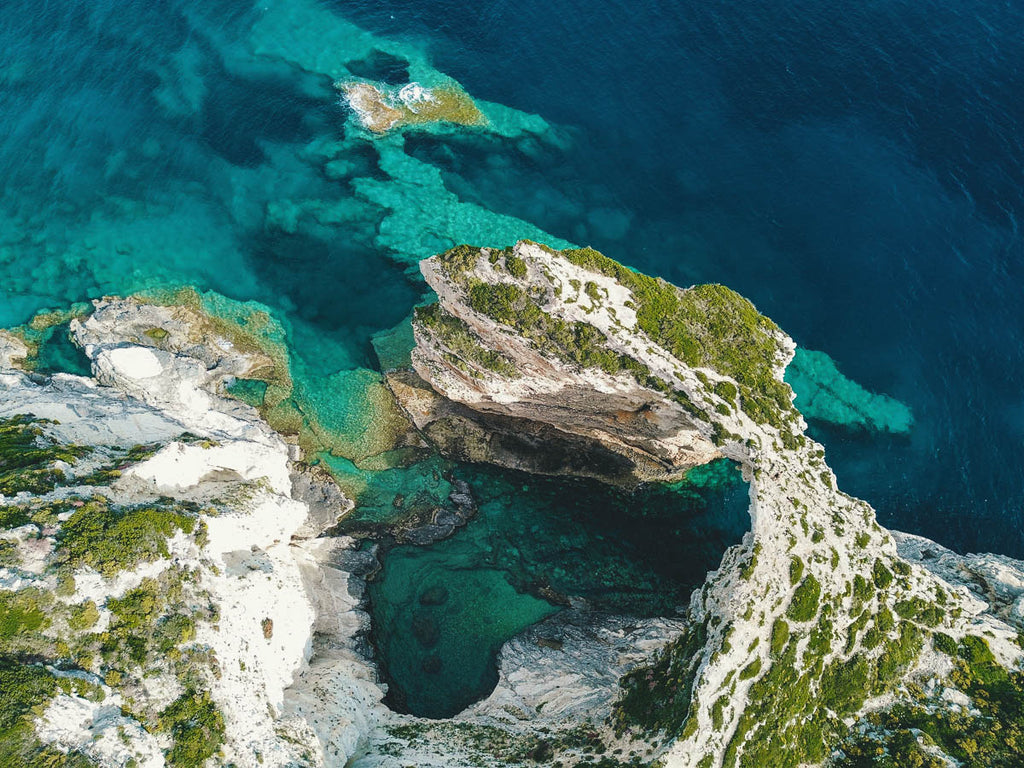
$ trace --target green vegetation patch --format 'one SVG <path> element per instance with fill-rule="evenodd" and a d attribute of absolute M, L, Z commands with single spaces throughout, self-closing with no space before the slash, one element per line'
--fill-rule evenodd
<path fill-rule="evenodd" d="M 774 621 L 772 628 L 770 649 L 772 658 L 776 658 L 780 656 L 788 643 L 790 632 L 788 623 L 783 619 L 779 618 Z"/>
<path fill-rule="evenodd" d="M 842 744 L 843 756 L 835 763 L 842 768 L 903 768 L 909 766 L 924 768 L 944 768 L 947 764 L 928 752 L 924 747 L 932 746 L 966 766 L 984 766 L 992 768 L 1009 768 L 1024 765 L 1024 672 L 1018 669 L 1008 670 L 997 663 L 984 638 L 969 636 L 959 643 L 947 636 L 935 634 L 935 649 L 951 655 L 954 669 L 946 683 L 971 697 L 971 706 L 966 710 L 954 709 L 948 703 L 924 696 L 920 691 L 908 701 L 900 702 L 886 710 L 869 714 L 865 719 L 869 729 L 854 727 L 850 732 L 856 735 Z"/>
<path fill-rule="evenodd" d="M 58 461 L 73 465 L 92 450 L 88 447 L 59 444 L 44 433 L 42 427 L 48 421 L 25 415 L 18 415 L 0 420 L 0 495 L 11 496 L 24 491 L 33 494 L 46 493 L 65 481 L 66 477 L 62 469 L 55 466 Z"/>
<path fill-rule="evenodd" d="M 208 648 L 194 644 L 197 622 L 216 622 L 217 609 L 201 595 L 190 595 L 184 586 L 195 577 L 195 572 L 173 567 L 161 573 L 159 579 L 145 579 L 139 587 L 125 593 L 121 598 L 108 599 L 107 607 L 113 615 L 104 633 L 81 636 L 81 646 L 75 649 L 78 656 L 98 659 L 98 664 L 88 662 L 84 665 L 103 675 L 108 685 L 127 691 L 137 690 L 143 679 L 157 671 L 171 671 L 185 689 L 203 690 L 211 674 L 219 674 L 216 659 Z M 145 716 L 149 722 L 159 713 L 146 711 Z"/>
<path fill-rule="evenodd" d="M 791 558 L 789 574 L 791 585 L 795 585 L 801 580 L 804 570 L 804 563 L 798 556 L 794 556 Z"/>
<path fill-rule="evenodd" d="M 505 265 L 511 275 L 520 279 L 525 278 L 527 274 L 527 268 L 525 262 L 520 258 L 510 253 L 505 256 Z"/>
<path fill-rule="evenodd" d="M 746 666 L 740 671 L 739 678 L 741 680 L 747 680 L 757 676 L 761 670 L 762 662 L 760 658 L 755 658 L 751 663 Z"/>
<path fill-rule="evenodd" d="M 860 653 L 825 664 L 823 659 L 829 651 L 828 643 L 814 638 L 816 632 L 826 637 L 832 624 L 823 616 L 800 658 L 799 635 L 789 635 L 784 651 L 773 653 L 774 662 L 769 670 L 750 687 L 748 705 L 726 750 L 724 765 L 757 768 L 794 768 L 807 764 L 821 764 L 831 752 L 850 732 L 841 718 L 858 711 L 869 697 L 893 690 L 921 650 L 921 632 L 909 622 L 900 623 L 898 639 L 886 639 L 883 649 L 872 658 Z"/>
<path fill-rule="evenodd" d="M 874 583 L 877 588 L 883 590 L 888 588 L 891 584 L 893 580 L 893 574 L 880 559 L 876 559 L 873 564 L 872 573 Z"/>
<path fill-rule="evenodd" d="M 160 714 L 158 723 L 160 730 L 170 733 L 174 741 L 173 747 L 166 756 L 170 766 L 192 767 L 203 765 L 207 759 L 219 753 L 224 740 L 224 719 L 207 691 L 188 690 Z"/>
<path fill-rule="evenodd" d="M 791 602 L 787 610 L 787 617 L 796 622 L 803 622 L 810 621 L 817 613 L 821 592 L 821 584 L 812 573 L 802 581 L 795 591 Z"/>
<path fill-rule="evenodd" d="M 30 588 L 15 592 L 4 591 L 0 592 L 0 655 L 13 655 L 36 656 L 49 650 L 51 643 L 42 633 L 51 624 L 50 611 L 54 599 L 49 591 Z"/>
<path fill-rule="evenodd" d="M 544 312 L 532 298 L 519 286 L 507 284 L 491 284 L 473 280 L 469 282 L 468 300 L 472 309 L 512 328 L 522 337 L 531 341 L 538 350 L 564 361 L 586 368 L 598 368 L 612 375 L 622 372 L 628 372 L 642 385 L 663 393 L 696 418 L 703 420 L 705 415 L 682 390 L 674 390 L 663 380 L 653 374 L 647 366 L 629 356 L 612 352 L 606 335 L 594 326 L 580 321 L 568 322 Z"/>
<path fill-rule="evenodd" d="M 138 563 L 168 556 L 167 539 L 179 530 L 191 535 L 196 527 L 196 517 L 173 506 L 149 506 L 133 508 L 112 507 L 104 498 L 97 497 L 83 503 L 71 517 L 63 523 L 58 538 L 57 552 L 61 562 L 73 568 L 91 566 L 105 576 L 110 576 L 121 570 L 135 567 Z"/>
<path fill-rule="evenodd" d="M 561 254 L 575 265 L 612 277 L 632 292 L 637 315 L 637 325 L 653 340 L 692 368 L 707 367 L 738 382 L 742 409 L 756 422 L 770 424 L 786 432 L 795 418 L 789 387 L 775 378 L 774 372 L 783 352 L 777 337 L 781 332 L 776 324 L 758 312 L 750 302 L 735 292 L 721 285 L 701 285 L 684 291 L 662 280 L 641 274 L 618 263 L 593 249 L 566 249 Z"/>
<path fill-rule="evenodd" d="M 616 733 L 620 736 L 632 727 L 648 733 L 662 731 L 672 737 L 683 731 L 690 714 L 693 685 L 707 635 L 707 627 L 702 624 L 688 629 L 663 649 L 652 664 L 638 668 L 620 678 L 621 694 L 613 706 L 612 720 Z M 696 718 L 690 720 L 695 724 Z"/>
<path fill-rule="evenodd" d="M 454 247 L 445 252 L 434 257 L 448 277 L 461 286 L 466 280 L 467 273 L 474 269 L 481 254 L 481 248 L 463 244 Z"/>
<path fill-rule="evenodd" d="M 461 360 L 470 362 L 481 368 L 498 374 L 507 378 L 517 378 L 520 374 L 510 359 L 500 353 L 487 349 L 462 320 L 442 311 L 439 304 L 435 303 L 424 307 L 417 307 L 414 315 L 415 321 L 421 328 L 425 328 Z"/>

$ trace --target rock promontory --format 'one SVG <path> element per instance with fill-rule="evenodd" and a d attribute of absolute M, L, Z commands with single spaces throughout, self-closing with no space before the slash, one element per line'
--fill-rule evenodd
<path fill-rule="evenodd" d="M 625 675 L 607 727 L 620 744 L 656 743 L 664 766 L 930 765 L 1010 765 L 1021 753 L 1016 734 L 1022 734 L 1021 629 L 1022 564 L 1002 558 L 965 559 L 939 547 L 932 549 L 881 528 L 870 505 L 839 490 L 821 445 L 809 438 L 783 375 L 796 345 L 746 300 L 724 286 L 704 285 L 681 289 L 623 266 L 591 249 L 557 251 L 526 241 L 505 249 L 461 246 L 422 262 L 421 269 L 439 301 L 415 313 L 414 376 L 394 377 L 393 388 L 425 436 L 455 456 L 564 474 L 588 474 L 619 483 L 676 478 L 693 466 L 723 455 L 739 465 L 750 485 L 751 530 L 692 597 L 685 629 L 650 661 Z M 994 722 L 1001 736 L 985 735 Z"/>

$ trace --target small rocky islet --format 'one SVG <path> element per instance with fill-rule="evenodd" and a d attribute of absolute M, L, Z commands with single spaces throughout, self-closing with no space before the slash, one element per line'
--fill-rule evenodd
<path fill-rule="evenodd" d="M 190 293 L 100 299 L 0 336 L 0 765 L 583 766 L 1017 765 L 1023 756 L 1024 563 L 993 555 L 960 556 L 926 539 L 883 529 L 869 504 L 841 492 L 821 446 L 808 436 L 802 398 L 819 418 L 898 433 L 913 428 L 909 410 L 846 380 L 830 362 L 803 350 L 744 298 L 719 284 L 680 288 L 636 272 L 591 249 L 557 249 L 524 240 L 508 248 L 459 246 L 420 262 L 438 301 L 420 307 L 405 327 L 412 339 L 386 368 L 388 462 L 355 486 L 320 450 L 325 428 L 305 420 L 287 349 L 263 309 Z M 434 718 L 414 714 L 431 686 L 388 691 L 388 660 L 414 665 L 419 679 L 457 688 L 458 643 L 482 645 L 481 689 L 463 691 L 459 709 Z M 686 550 L 701 576 L 642 561 L 655 536 L 681 545 L 729 507 L 744 505 L 711 548 Z M 545 549 L 544 527 L 562 505 L 560 490 L 578 499 L 555 524 L 562 548 Z M 617 517 L 652 526 L 634 539 L 616 527 Z M 559 551 L 586 550 L 576 572 Z M 517 497 L 524 499 L 521 517 L 504 517 Z"/>

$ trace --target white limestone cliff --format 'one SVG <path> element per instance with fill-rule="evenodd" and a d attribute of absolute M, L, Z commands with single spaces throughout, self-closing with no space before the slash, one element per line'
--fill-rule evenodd
<path fill-rule="evenodd" d="M 840 492 L 820 445 L 809 439 L 782 375 L 794 349 L 794 342 L 737 295 L 714 285 L 681 290 L 630 271 L 589 249 L 560 252 L 523 241 L 510 250 L 459 248 L 423 262 L 421 269 L 440 301 L 415 319 L 417 346 L 412 359 L 416 372 L 435 392 L 486 419 L 495 413 L 517 420 L 526 431 L 538 422 L 585 442 L 627 447 L 632 460 L 642 454 L 661 464 L 666 475 L 721 454 L 738 463 L 750 485 L 751 530 L 693 596 L 686 634 L 660 657 L 676 683 L 662 691 L 657 665 L 625 681 L 611 736 L 628 745 L 661 731 L 671 738 L 661 758 L 670 766 L 797 765 L 825 762 L 858 716 L 910 695 L 907 684 L 939 682 L 952 663 L 933 649 L 932 637 L 982 637 L 999 665 L 1015 670 L 1022 656 L 1018 638 L 1022 564 L 1002 557 L 965 558 L 883 530 L 869 504 Z M 415 410 L 426 398 L 404 398 L 401 386 L 395 392 L 426 432 L 443 405 Z M 665 713 L 630 711 L 637 701 Z M 460 444 L 445 433 L 440 448 Z M 592 354 L 595 343 L 613 358 Z"/>
<path fill-rule="evenodd" d="M 211 661 L 202 678 L 224 720 L 225 738 L 219 762 L 241 766 L 343 765 L 357 749 L 384 697 L 371 664 L 353 649 L 329 654 L 313 648 L 333 620 L 337 636 L 350 637 L 368 619 L 341 583 L 331 583 L 323 574 L 332 572 L 325 562 L 352 545 L 350 540 L 312 539 L 332 520 L 311 519 L 310 505 L 293 495 L 295 449 L 264 424 L 255 409 L 223 396 L 223 380 L 267 365 L 259 356 L 236 348 L 224 337 L 195 338 L 199 316 L 194 311 L 127 300 L 104 301 L 74 331 L 92 363 L 96 379 L 60 374 L 36 380 L 11 366 L 11 355 L 0 361 L 0 418 L 26 414 L 46 420 L 44 432 L 58 442 L 93 447 L 95 452 L 71 469 L 74 477 L 46 498 L 100 494 L 126 508 L 164 497 L 200 505 L 205 541 L 176 536 L 169 541 L 169 555 L 108 577 L 87 568 L 75 572 L 75 592 L 63 599 L 68 605 L 97 604 L 102 628 L 109 618 L 106 602 L 174 569 L 193 574 L 190 580 L 215 609 L 215 620 L 198 621 L 189 648 L 201 650 Z M 120 713 L 123 697 L 109 678 L 90 677 L 106 694 L 101 702 L 63 693 L 53 699 L 36 725 L 39 738 L 58 749 L 80 751 L 103 765 L 164 766 L 167 735 Z M 107 485 L 77 487 L 73 479 L 94 470 L 111 451 L 143 444 L 158 447 L 152 455 L 125 468 Z M 144 692 L 133 691 L 132 710 L 160 710 L 182 693 L 181 683 L 167 670 L 147 678 Z M 51 587 L 42 568 L 26 574 L 23 561 L 16 581 L 4 567 L 2 588 Z M 340 683 L 325 694 L 317 685 L 328 674 Z M 344 514 L 352 505 L 335 491 L 336 514 Z M 356 725 L 347 731 L 338 724 L 346 707 Z M 318 720 L 332 720 L 332 729 L 318 728 Z M 154 328 L 167 329 L 164 333 L 141 333 Z M 51 544 L 59 529 L 47 532 Z"/>

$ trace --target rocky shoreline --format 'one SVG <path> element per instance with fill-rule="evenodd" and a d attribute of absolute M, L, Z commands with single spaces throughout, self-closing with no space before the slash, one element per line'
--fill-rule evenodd
<path fill-rule="evenodd" d="M 379 567 L 375 550 L 333 531 L 354 506 L 325 471 L 304 465 L 301 449 L 269 427 L 256 408 L 228 394 L 239 379 L 285 387 L 289 373 L 273 350 L 194 307 L 105 298 L 69 325 L 95 376 L 29 374 L 21 368 L 32 351 L 14 334 L 0 333 L 0 423 L 9 439 L 32 447 L 32 462 L 3 478 L 0 595 L 6 615 L 23 616 L 14 635 L 1 636 L 2 674 L 34 676 L 14 735 L 23 754 L 76 755 L 109 766 L 207 764 L 370 767 L 556 764 L 588 766 L 851 765 L 871 748 L 955 765 L 957 745 L 901 739 L 905 730 L 958 711 L 971 721 L 974 706 L 1004 706 L 986 685 L 1015 685 L 1024 628 L 1024 563 L 990 555 L 960 556 L 926 540 L 881 529 L 870 506 L 839 491 L 820 446 L 808 438 L 781 377 L 793 353 L 792 341 L 744 300 L 720 287 L 684 291 L 638 275 L 589 250 L 559 252 L 526 241 L 510 249 L 456 249 L 422 264 L 441 304 L 416 313 L 413 368 L 388 373 L 390 388 L 424 438 L 454 457 L 546 474 L 591 476 L 619 486 L 674 478 L 721 455 L 739 464 L 750 484 L 751 531 L 725 555 L 681 616 L 641 620 L 598 614 L 579 601 L 507 642 L 499 654 L 499 682 L 492 694 L 451 719 L 429 720 L 391 712 L 373 658 L 365 585 Z M 445 503 L 391 533 L 400 541 L 426 546 L 449 536 L 476 513 L 471 490 L 455 480 Z M 670 322 L 651 325 L 650 300 Z M 191 739 L 178 723 L 203 723 Z M 1009 717 L 998 707 L 976 717 Z M 909 726 L 893 713 L 917 713 Z"/>

